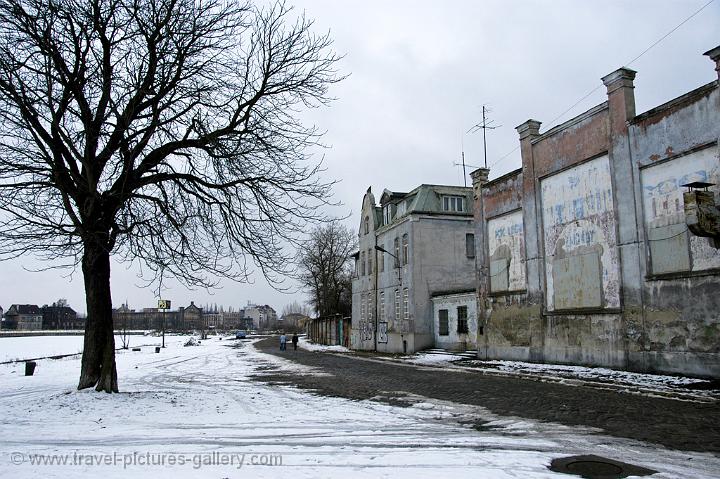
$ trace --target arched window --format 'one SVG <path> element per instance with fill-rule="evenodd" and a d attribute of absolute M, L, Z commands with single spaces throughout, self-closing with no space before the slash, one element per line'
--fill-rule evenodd
<path fill-rule="evenodd" d="M 399 269 L 400 263 L 400 247 L 399 238 L 396 237 L 394 240 L 394 249 L 395 253 L 394 258 L 395 267 Z"/>
<path fill-rule="evenodd" d="M 364 234 L 368 234 L 369 232 L 369 218 L 370 217 L 366 216 L 364 222 Z"/>
<path fill-rule="evenodd" d="M 409 251 L 408 238 L 408 234 L 404 234 L 402 237 L 402 261 L 403 265 L 407 265 L 409 261 Z"/>
<path fill-rule="evenodd" d="M 361 270 L 360 272 L 360 276 L 365 276 L 366 274 L 366 264 L 365 253 L 363 250 L 361 253 L 360 266 Z"/>

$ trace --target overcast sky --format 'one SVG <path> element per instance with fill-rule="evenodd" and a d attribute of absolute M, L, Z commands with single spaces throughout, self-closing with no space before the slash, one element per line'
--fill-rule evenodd
<path fill-rule="evenodd" d="M 607 99 L 601 77 L 625 65 L 638 71 L 635 83 L 636 111 L 641 113 L 718 78 L 711 61 L 701 53 L 720 45 L 720 0 L 716 0 L 634 63 L 630 61 L 700 8 L 709 0 L 557 1 L 377 1 L 297 0 L 294 5 L 316 21 L 315 26 L 320 33 L 329 30 L 338 52 L 345 54 L 340 73 L 351 75 L 330 92 L 338 99 L 329 107 L 312 111 L 307 117 L 324 130 L 326 177 L 339 180 L 334 197 L 345 205 L 333 213 L 350 216 L 347 223 L 356 229 L 363 194 L 370 185 L 378 198 L 384 188 L 405 192 L 422 183 L 463 185 L 462 169 L 455 166 L 464 148 L 467 164 L 482 166 L 482 135 L 465 133 L 481 119 L 483 103 L 492 109 L 490 116 L 500 127 L 488 133 L 488 160 L 493 178 L 521 166 L 515 127 L 530 118 L 543 122 L 542 132 Z M 27 272 L 43 266 L 30 258 L 0 263 L 0 305 L 6 309 L 13 303 L 48 304 L 65 297 L 77 311 L 86 311 L 81 271 Z M 290 301 L 303 299 L 303 294 L 288 295 L 275 291 L 259 276 L 253 285 L 225 282 L 222 289 L 189 291 L 176 285 L 163 294 L 174 305 L 215 303 L 238 307 L 250 302 L 269 304 L 279 311 Z M 156 305 L 154 290 L 141 287 L 135 269 L 113 263 L 112 280 L 113 301 L 116 307 L 127 299 L 134 309 Z M 599 85 L 594 93 L 561 118 L 551 121 Z"/>

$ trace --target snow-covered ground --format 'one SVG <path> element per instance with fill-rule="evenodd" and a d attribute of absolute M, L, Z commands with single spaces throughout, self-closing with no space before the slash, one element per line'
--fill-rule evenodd
<path fill-rule="evenodd" d="M 377 359 L 431 367 L 453 369 L 466 369 L 486 374 L 518 376 L 535 380 L 557 382 L 568 384 L 592 383 L 596 387 L 601 387 L 629 393 L 667 397 L 675 399 L 708 402 L 716 402 L 720 400 L 720 392 L 716 389 L 704 390 L 691 387 L 706 384 L 708 380 L 676 376 L 637 373 L 604 368 L 554 364 L 542 364 L 514 361 L 488 360 L 468 360 L 469 354 L 455 353 L 438 350 L 431 350 L 404 356 L 378 356 Z"/>
<path fill-rule="evenodd" d="M 83 335 L 69 335 L 67 336 L 40 336 L 6 337 L 0 336 L 0 363 L 10 361 L 62 355 L 83 353 Z M 162 344 L 162 336 L 140 335 L 128 335 L 129 347 L 153 346 Z M 166 335 L 166 343 L 181 341 L 183 337 Z M 115 342 L 117 349 L 122 346 L 121 336 L 115 335 Z"/>
<path fill-rule="evenodd" d="M 353 351 L 343 346 L 337 345 L 323 345 L 315 343 L 308 341 L 305 336 L 300 336 L 299 339 L 298 346 L 303 349 L 310 351 L 338 352 L 345 353 L 349 353 Z M 292 347 L 291 343 L 288 347 Z"/>
<path fill-rule="evenodd" d="M 672 451 L 643 443 L 600 435 L 597 431 L 507 417 L 497 417 L 480 408 L 415 398 L 413 407 L 392 406 L 378 402 L 322 397 L 290 387 L 268 384 L 250 377 L 280 368 L 298 374 L 317 374 L 315 370 L 257 351 L 251 342 L 212 338 L 193 348 L 174 343 L 160 353 L 121 351 L 117 357 L 121 393 L 116 395 L 74 390 L 79 368 L 79 357 L 41 361 L 37 376 L 23 377 L 21 364 L 0 365 L 0 477 L 55 477 L 182 478 L 215 477 L 372 478 L 383 477 L 420 479 L 434 477 L 512 478 L 568 478 L 546 469 L 553 458 L 577 454 L 596 454 L 661 471 L 652 478 L 712 478 L 720 471 L 720 458 L 707 454 Z M 477 431 L 461 422 L 481 418 L 489 421 L 490 430 Z M 32 461 L 56 461 L 55 465 L 36 465 Z"/>

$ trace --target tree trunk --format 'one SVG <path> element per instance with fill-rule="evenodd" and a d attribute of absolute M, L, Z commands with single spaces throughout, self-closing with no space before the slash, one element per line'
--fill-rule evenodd
<path fill-rule="evenodd" d="M 81 365 L 81 371 L 78 389 L 96 387 L 96 391 L 118 392 L 117 375 L 115 359 L 115 345 L 113 331 L 111 289 L 110 291 L 110 256 L 103 242 L 86 241 L 82 261 L 82 266 L 86 296 L 87 318 L 84 340 L 84 348 Z"/>

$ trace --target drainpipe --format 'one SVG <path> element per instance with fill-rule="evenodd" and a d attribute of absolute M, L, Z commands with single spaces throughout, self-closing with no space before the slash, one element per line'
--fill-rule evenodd
<path fill-rule="evenodd" d="M 375 311 L 374 318 L 375 323 L 374 326 L 374 348 L 377 353 L 378 347 L 378 332 L 379 322 L 378 315 L 379 317 L 378 294 L 378 281 L 379 271 L 378 264 L 377 235 L 373 229 L 374 240 L 373 247 L 374 258 L 373 265 L 373 302 Z"/>

